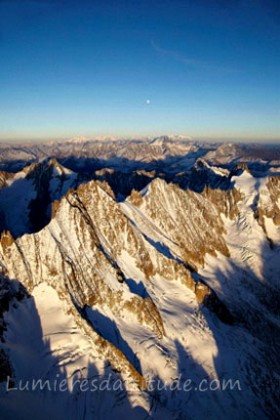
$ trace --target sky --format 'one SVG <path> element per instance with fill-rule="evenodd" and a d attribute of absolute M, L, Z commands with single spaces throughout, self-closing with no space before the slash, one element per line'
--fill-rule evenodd
<path fill-rule="evenodd" d="M 146 0 L 114 0 L 103 1 L 78 0 L 0 0 L 0 141 L 34 140 L 101 135 L 130 136 L 160 135 L 173 133 L 189 135 L 196 139 L 221 139 L 259 141 L 280 141 L 280 0 L 164 0 L 160 1 Z"/>

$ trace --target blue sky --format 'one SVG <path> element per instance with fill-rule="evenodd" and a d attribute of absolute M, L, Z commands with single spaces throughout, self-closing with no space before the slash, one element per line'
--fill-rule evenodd
<path fill-rule="evenodd" d="M 0 140 L 20 140 L 103 135 L 155 135 L 173 133 L 190 135 L 196 138 L 223 139 L 280 140 L 280 4 L 278 0 L 222 0 L 106 1 L 42 0 L 0 1 Z"/>

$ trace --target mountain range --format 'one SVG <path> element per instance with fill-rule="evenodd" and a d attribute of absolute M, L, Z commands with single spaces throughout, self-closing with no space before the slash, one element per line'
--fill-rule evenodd
<path fill-rule="evenodd" d="M 280 342 L 279 293 L 280 262 L 280 145 L 195 142 L 188 138 L 162 136 L 154 139 L 74 139 L 67 141 L 20 145 L 0 144 L 0 413 L 2 419 L 30 419 L 30 412 L 34 418 L 72 419 L 148 419 L 249 419 L 279 419 Z M 96 380 L 96 384 L 109 383 L 110 389 L 81 389 L 81 384 Z M 52 389 L 28 389 L 33 380 L 48 381 Z M 64 391 L 54 390 L 54 383 L 64 380 L 67 385 Z M 225 381 L 236 383 L 234 389 L 222 389 Z M 27 386 L 19 390 L 21 382 Z M 181 389 L 186 382 L 189 389 Z"/>

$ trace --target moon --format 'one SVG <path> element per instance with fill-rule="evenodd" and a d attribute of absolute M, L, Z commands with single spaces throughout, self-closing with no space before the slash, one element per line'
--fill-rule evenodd
<path fill-rule="evenodd" d="M 147 99 L 146 102 L 147 105 L 149 105 L 151 101 L 149 100 L 151 99 Z"/>

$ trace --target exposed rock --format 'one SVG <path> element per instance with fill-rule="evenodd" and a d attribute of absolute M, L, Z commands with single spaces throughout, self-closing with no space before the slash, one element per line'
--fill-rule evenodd
<path fill-rule="evenodd" d="M 223 238 L 224 229 L 219 210 L 207 197 L 189 190 L 184 191 L 175 184 L 168 184 L 161 179 L 157 178 L 151 182 L 147 189 L 142 194 L 142 201 L 139 199 L 129 198 L 128 202 L 138 208 L 137 213 L 142 212 L 144 217 L 148 218 L 163 235 L 165 231 L 168 236 L 168 240 L 174 244 L 183 262 L 196 270 L 197 263 L 203 265 L 206 253 L 213 255 L 218 251 L 225 255 L 229 255 L 227 247 Z"/>
<path fill-rule="evenodd" d="M 195 292 L 198 302 L 206 307 L 211 311 L 215 313 L 221 321 L 227 324 L 233 325 L 234 319 L 230 312 L 227 308 L 225 304 L 220 300 L 216 294 L 206 283 L 200 280 L 195 284 Z"/>
<path fill-rule="evenodd" d="M 132 204 L 138 207 L 139 206 L 140 206 L 143 200 L 143 198 L 141 192 L 138 191 L 133 189 L 131 192 L 129 199 Z"/>
<path fill-rule="evenodd" d="M 0 240 L 3 250 L 4 253 L 8 247 L 9 248 L 14 242 L 14 239 L 12 235 L 9 231 L 3 231 L 0 235 Z"/>
<path fill-rule="evenodd" d="M 269 194 L 270 201 L 265 205 L 260 204 L 260 212 L 264 215 L 271 218 L 273 221 L 275 225 L 280 225 L 280 177 L 278 176 L 272 176 L 268 178 L 267 187 Z"/>
<path fill-rule="evenodd" d="M 8 180 L 14 177 L 14 174 L 4 171 L 0 171 L 0 189 L 4 187 L 6 187 L 7 183 L 7 179 Z"/>
<path fill-rule="evenodd" d="M 227 217 L 233 219 L 237 216 L 238 212 L 238 204 L 242 199 L 242 193 L 238 189 L 234 188 L 226 190 L 217 189 L 213 189 L 210 187 L 206 186 L 202 194 L 213 203 L 217 209 Z"/>

